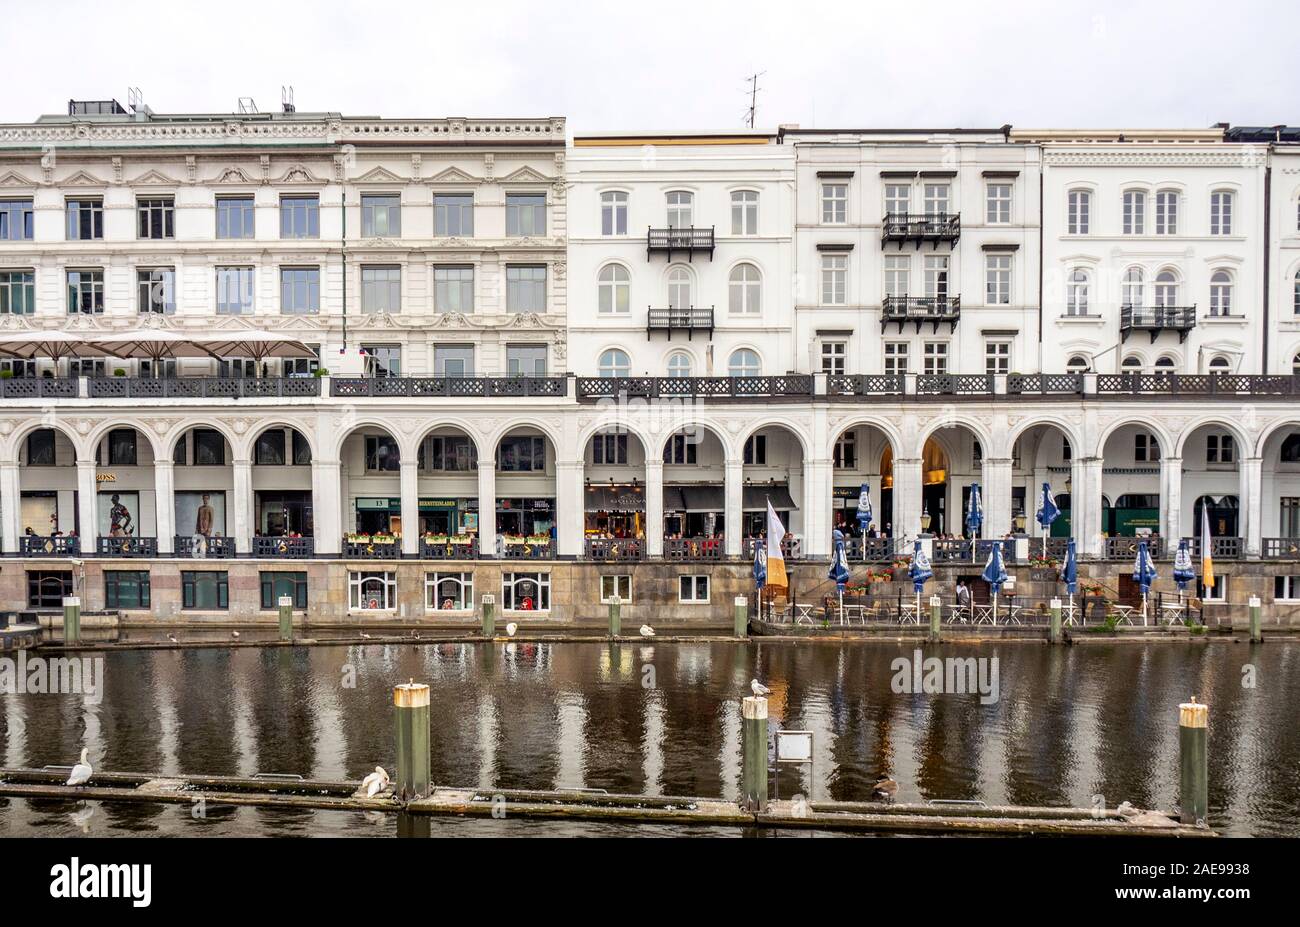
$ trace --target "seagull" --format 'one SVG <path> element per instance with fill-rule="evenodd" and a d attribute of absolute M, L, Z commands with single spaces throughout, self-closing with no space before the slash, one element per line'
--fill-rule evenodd
<path fill-rule="evenodd" d="M 518 626 L 516 622 L 511 622 L 506 625 L 505 629 L 508 636 L 513 637 L 516 633 L 518 629 Z"/>
<path fill-rule="evenodd" d="M 171 632 L 166 635 L 169 641 L 173 643 L 178 643 L 177 639 Z"/>
<path fill-rule="evenodd" d="M 388 787 L 390 780 L 389 776 L 385 770 L 381 767 L 377 766 L 374 772 L 366 776 L 362 781 L 362 786 L 366 791 L 366 797 L 371 798 Z"/>
<path fill-rule="evenodd" d="M 887 802 L 892 802 L 897 792 L 899 787 L 897 782 L 891 778 L 881 776 L 874 785 L 872 793 L 873 797 L 881 798 Z"/>
<path fill-rule="evenodd" d="M 364 632 L 361 632 L 359 636 L 363 639 L 370 639 L 370 635 Z"/>
<path fill-rule="evenodd" d="M 235 639 L 239 639 L 240 635 L 238 631 L 232 631 L 232 638 Z"/>
<path fill-rule="evenodd" d="M 65 784 L 69 786 L 79 786 L 84 784 L 89 781 L 93 773 L 92 768 L 88 761 L 87 757 L 88 751 L 83 747 L 80 756 L 80 760 L 72 769 L 69 777 Z"/>
<path fill-rule="evenodd" d="M 770 694 L 771 690 L 762 684 L 756 679 L 752 679 L 750 686 L 754 696 L 765 696 Z"/>
<path fill-rule="evenodd" d="M 643 624 L 639 630 L 640 635 L 644 637 L 655 637 L 655 632 L 653 628 L 647 624 Z"/>

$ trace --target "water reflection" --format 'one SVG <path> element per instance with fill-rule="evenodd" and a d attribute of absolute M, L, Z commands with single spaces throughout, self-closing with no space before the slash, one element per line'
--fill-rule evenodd
<path fill-rule="evenodd" d="M 740 774 L 740 702 L 753 675 L 769 684 L 772 723 L 814 731 L 814 763 L 781 770 L 781 794 L 864 801 L 880 775 L 900 782 L 899 800 L 982 799 L 991 803 L 1090 805 L 1093 796 L 1168 809 L 1177 802 L 1176 704 L 1194 693 L 1210 704 L 1210 822 L 1231 834 L 1300 834 L 1300 739 L 1295 722 L 1300 644 L 1276 640 L 1261 648 L 1209 642 L 1163 644 L 1093 643 L 1063 649 L 1019 642 L 979 648 L 954 644 L 926 648 L 926 656 L 999 657 L 1000 701 L 983 706 L 977 695 L 906 695 L 891 691 L 891 660 L 911 655 L 917 645 L 900 643 L 621 643 L 393 644 L 303 648 L 125 651 L 106 654 L 106 693 L 94 707 L 74 697 L 0 695 L 0 757 L 10 766 L 69 765 L 84 743 L 97 769 L 251 775 L 263 771 L 357 780 L 376 765 L 392 765 L 391 686 L 414 677 L 432 687 L 432 773 L 437 784 L 501 788 L 583 787 L 649 794 L 737 797 Z M 209 807 L 198 821 L 187 807 L 0 800 L 0 833 L 398 833 L 397 820 L 338 812 Z M 463 832 L 504 833 L 526 825 L 463 822 Z M 1258 687 L 1242 688 L 1243 663 L 1253 665 Z"/>

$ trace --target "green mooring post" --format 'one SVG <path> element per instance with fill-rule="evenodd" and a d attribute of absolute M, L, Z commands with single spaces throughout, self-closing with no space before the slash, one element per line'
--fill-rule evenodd
<path fill-rule="evenodd" d="M 80 632 L 81 628 L 80 619 L 81 605 L 79 597 L 63 597 L 63 636 L 65 644 L 76 644 L 80 642 Z"/>
<path fill-rule="evenodd" d="M 1208 705 L 1198 703 L 1194 695 L 1190 702 L 1179 704 L 1180 787 L 1179 800 L 1181 812 L 1181 822 L 1185 824 L 1204 824 L 1208 814 L 1208 766 L 1207 743 Z"/>
<path fill-rule="evenodd" d="M 1048 642 L 1054 644 L 1059 643 L 1061 639 L 1061 629 L 1062 603 L 1059 598 L 1054 598 L 1050 600 L 1050 613 L 1048 633 Z"/>
<path fill-rule="evenodd" d="M 279 632 L 279 640 L 287 642 L 293 640 L 293 628 L 292 624 L 293 614 L 293 599 L 289 596 L 280 596 L 278 600 Z"/>
<path fill-rule="evenodd" d="M 930 610 L 929 631 L 929 636 L 931 641 L 937 641 L 941 640 L 942 631 L 941 628 L 941 607 L 942 601 L 939 595 L 932 595 L 929 599 Z"/>
<path fill-rule="evenodd" d="M 430 793 L 431 780 L 430 765 L 430 691 L 427 685 L 412 682 L 394 686 L 395 731 L 397 762 L 396 767 L 397 773 L 393 783 L 394 793 L 400 800 L 407 801 L 427 797 Z"/>
<path fill-rule="evenodd" d="M 747 597 L 743 596 L 736 596 L 734 600 L 734 636 L 743 638 L 748 636 L 748 604 Z"/>
<path fill-rule="evenodd" d="M 621 632 L 621 599 L 616 595 L 608 601 L 608 630 L 610 638 L 615 638 L 619 636 Z"/>
<path fill-rule="evenodd" d="M 494 636 L 495 626 L 495 597 L 491 594 L 486 594 L 482 596 L 481 604 L 482 606 L 482 633 L 484 637 L 491 638 Z"/>
<path fill-rule="evenodd" d="M 1249 624 L 1250 642 L 1255 643 L 1263 641 L 1262 630 L 1262 610 L 1261 601 L 1258 596 L 1253 596 L 1248 600 L 1249 614 Z"/>
<path fill-rule="evenodd" d="M 752 812 L 764 811 L 767 805 L 768 751 L 768 705 L 766 697 L 751 697 L 743 698 L 742 709 L 743 728 L 742 745 L 742 789 L 741 802 L 745 810 Z"/>

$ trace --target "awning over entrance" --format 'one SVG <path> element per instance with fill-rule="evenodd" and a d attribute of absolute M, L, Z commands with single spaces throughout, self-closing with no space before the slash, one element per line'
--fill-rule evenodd
<path fill-rule="evenodd" d="M 592 485 L 586 487 L 586 511 L 621 512 L 643 512 L 645 508 L 645 494 L 642 485 L 624 484 Z"/>
<path fill-rule="evenodd" d="M 789 493 L 787 486 L 782 484 L 766 484 L 758 486 L 743 486 L 742 503 L 742 510 L 747 512 L 754 511 L 765 511 L 769 499 L 774 509 L 780 511 L 786 511 L 798 509 Z"/>
<path fill-rule="evenodd" d="M 663 508 L 664 512 L 686 512 L 686 504 L 681 489 L 673 486 L 665 486 L 663 492 Z"/>
<path fill-rule="evenodd" d="M 723 512 L 725 508 L 725 494 L 723 486 L 681 486 L 680 489 L 684 502 L 683 512 Z"/>

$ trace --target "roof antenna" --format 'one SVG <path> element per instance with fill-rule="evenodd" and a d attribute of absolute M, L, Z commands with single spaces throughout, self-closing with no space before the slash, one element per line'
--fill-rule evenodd
<path fill-rule="evenodd" d="M 238 109 L 239 113 L 244 115 L 255 114 L 258 112 L 254 99 L 251 97 L 242 97 L 238 98 Z"/>
<path fill-rule="evenodd" d="M 767 72 L 758 72 L 744 78 L 749 85 L 750 105 L 745 117 L 745 120 L 749 128 L 753 129 L 755 125 L 756 115 L 756 96 L 760 88 L 757 83 L 759 77 L 763 76 Z"/>
<path fill-rule="evenodd" d="M 286 86 L 282 85 L 281 91 L 282 103 L 282 111 L 287 114 L 291 114 L 296 112 L 296 108 L 294 102 L 294 89 L 292 85 Z"/>

